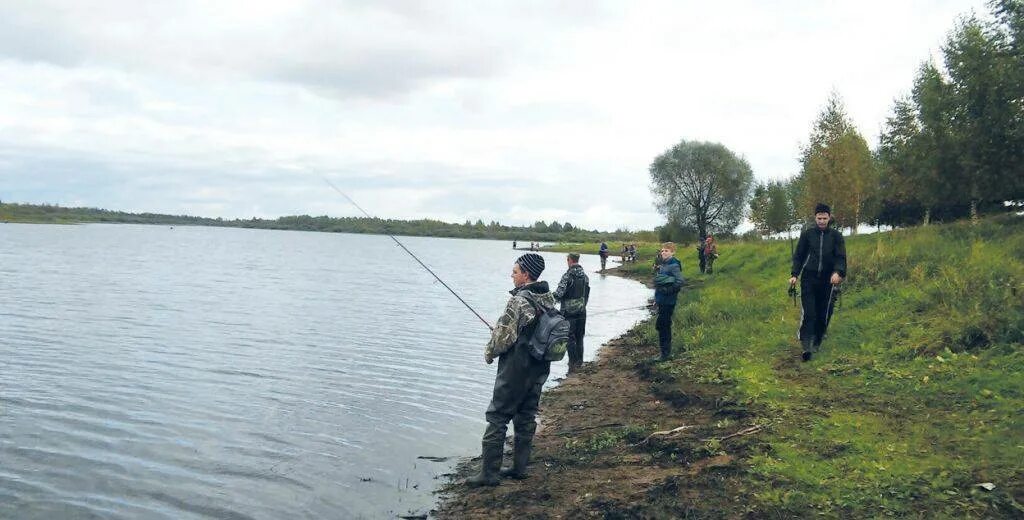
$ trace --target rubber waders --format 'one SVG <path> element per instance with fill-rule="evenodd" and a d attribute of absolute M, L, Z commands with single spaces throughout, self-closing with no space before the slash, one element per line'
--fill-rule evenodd
<path fill-rule="evenodd" d="M 513 465 L 508 468 L 501 468 L 500 473 L 501 477 L 521 480 L 527 478 L 527 467 L 532 449 L 532 439 L 528 440 L 521 440 L 517 437 L 514 444 Z"/>

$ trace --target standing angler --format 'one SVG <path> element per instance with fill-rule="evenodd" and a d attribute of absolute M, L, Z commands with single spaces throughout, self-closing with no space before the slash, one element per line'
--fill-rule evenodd
<path fill-rule="evenodd" d="M 586 320 L 586 307 L 589 300 L 590 288 L 588 278 L 579 262 L 580 253 L 570 253 L 567 257 L 568 269 L 563 275 L 553 297 L 560 302 L 560 311 L 570 324 L 568 347 L 568 372 L 572 373 L 581 368 L 584 348 L 583 344 Z"/>
<path fill-rule="evenodd" d="M 655 302 L 658 314 L 656 324 L 656 328 L 659 334 L 659 342 L 661 353 L 660 360 L 664 361 L 670 359 L 671 353 L 672 331 L 671 333 L 672 317 L 677 301 L 677 295 L 684 282 L 681 270 L 681 263 L 673 256 L 676 250 L 674 242 L 664 242 L 659 253 L 663 261 L 658 268 L 653 280 L 655 287 Z"/>
<path fill-rule="evenodd" d="M 706 259 L 705 252 L 706 236 L 701 236 L 698 241 L 697 247 L 696 247 L 699 265 L 699 270 L 702 274 L 706 272 Z"/>
<path fill-rule="evenodd" d="M 717 243 L 711 235 L 708 235 L 705 240 L 704 249 L 703 249 L 706 267 L 704 272 L 707 274 L 713 274 L 713 265 L 719 256 L 717 247 Z"/>
<path fill-rule="evenodd" d="M 806 230 L 801 233 L 793 259 L 789 284 L 794 287 L 799 276 L 801 287 L 801 319 L 798 336 L 803 349 L 802 361 L 810 361 L 813 352 L 817 352 L 824 337 L 828 319 L 832 309 L 829 305 L 831 289 L 842 282 L 846 274 L 846 253 L 844 239 L 840 231 L 829 227 L 831 211 L 829 206 L 819 202 L 815 208 L 815 227 Z"/>
<path fill-rule="evenodd" d="M 492 398 L 485 415 L 487 424 L 482 441 L 482 465 L 480 473 L 467 479 L 467 484 L 471 487 L 498 485 L 501 476 L 521 479 L 526 477 L 526 471 L 536 427 L 535 419 L 543 386 L 549 374 L 550 362 L 536 360 L 530 354 L 528 344 L 537 320 L 537 307 L 552 308 L 556 305 L 546 281 L 537 281 L 545 266 L 543 258 L 534 252 L 520 256 L 512 267 L 512 280 L 515 288 L 503 314 L 496 323 L 484 354 L 485 361 L 490 365 L 496 356 L 499 360 Z M 510 419 L 515 427 L 513 465 L 510 469 L 500 469 L 507 426 Z"/>

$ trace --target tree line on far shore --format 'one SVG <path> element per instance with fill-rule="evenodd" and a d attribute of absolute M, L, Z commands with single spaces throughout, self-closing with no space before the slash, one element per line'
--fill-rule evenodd
<path fill-rule="evenodd" d="M 933 220 L 951 220 L 1018 209 L 1024 198 L 1024 0 L 994 0 L 989 3 L 990 15 L 986 20 L 972 14 L 958 20 L 942 48 L 942 65 L 927 61 L 921 65 L 909 95 L 897 98 L 874 150 L 853 125 L 838 94 L 833 92 L 814 124 L 807 144 L 800 151 L 801 171 L 791 179 L 754 184 L 748 163 L 719 144 L 683 140 L 651 163 L 652 191 L 669 224 L 660 229 L 662 238 L 691 237 L 733 231 L 746 211 L 757 235 L 777 234 L 805 221 L 818 201 L 830 203 L 838 226 L 855 230 L 860 224 L 900 226 L 927 224 Z"/>
<path fill-rule="evenodd" d="M 132 213 L 93 208 L 72 208 L 50 205 L 0 203 L 0 221 L 43 223 L 116 223 L 207 226 L 370 234 L 380 234 L 509 240 L 555 242 L 656 241 L 657 235 L 651 231 L 631 231 L 622 229 L 611 232 L 581 229 L 569 223 L 539 221 L 530 226 L 507 226 L 494 221 L 486 224 L 480 220 L 473 223 L 468 220 L 461 224 L 428 219 L 414 220 L 381 219 L 377 218 L 312 216 L 306 215 L 286 216 L 275 219 L 230 219 L 148 213 Z"/>

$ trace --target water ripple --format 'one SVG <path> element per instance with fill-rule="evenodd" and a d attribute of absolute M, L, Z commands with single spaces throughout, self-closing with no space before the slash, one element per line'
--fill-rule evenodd
<path fill-rule="evenodd" d="M 420 455 L 461 456 L 477 452 L 495 369 L 481 360 L 489 332 L 440 286 L 383 237 L 200 228 L 95 225 L 70 227 L 9 225 L 0 227 L 9 254 L 0 253 L 7 303 L 0 314 L 0 518 L 376 518 L 432 507 L 437 475 L 450 471 L 450 464 L 417 460 Z M 508 266 L 517 255 L 501 242 L 410 238 L 408 243 L 486 316 L 498 316 L 507 298 Z M 591 307 L 618 308 L 645 299 L 647 290 L 632 282 L 592 275 Z M 625 315 L 588 323 L 588 345 L 593 346 L 623 331 L 639 316 Z M 552 380 L 564 372 L 564 363 L 553 365 Z"/>

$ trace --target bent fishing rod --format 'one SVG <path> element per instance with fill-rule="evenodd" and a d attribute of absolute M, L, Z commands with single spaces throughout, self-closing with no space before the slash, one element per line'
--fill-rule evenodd
<path fill-rule="evenodd" d="M 394 236 L 390 234 L 385 234 L 407 253 L 448 290 L 480 320 L 493 332 L 493 327 L 474 309 L 446 283 L 403 244 Z M 322 179 L 330 186 L 364 214 L 368 218 L 374 218 L 360 206 L 355 201 L 336 186 L 325 177 Z"/>

